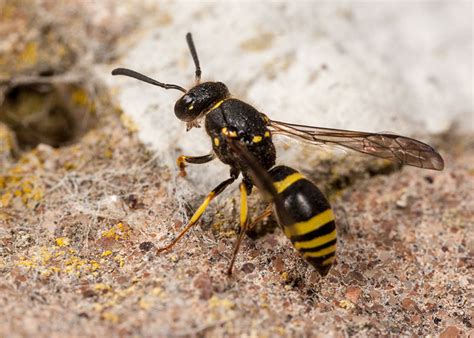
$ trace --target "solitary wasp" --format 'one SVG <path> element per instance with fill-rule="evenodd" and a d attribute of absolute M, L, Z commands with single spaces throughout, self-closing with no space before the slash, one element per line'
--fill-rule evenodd
<path fill-rule="evenodd" d="M 129 69 L 119 68 L 113 70 L 112 75 L 124 75 L 167 89 L 174 89 L 185 93 L 175 104 L 174 110 L 176 117 L 187 123 L 187 129 L 197 126 L 204 119 L 205 128 L 212 141 L 212 150 L 209 154 L 201 156 L 178 156 L 177 163 L 181 175 L 185 176 L 186 163 L 200 164 L 209 162 L 217 157 L 230 167 L 230 177 L 215 187 L 199 207 L 181 233 L 168 245 L 159 249 L 158 252 L 171 249 L 192 226 L 196 224 L 212 200 L 221 193 L 242 174 L 243 178 L 239 187 L 241 196 L 240 215 L 240 233 L 236 242 L 227 273 L 230 274 L 244 234 L 256 223 L 274 212 L 278 222 L 287 237 L 308 262 L 312 264 L 321 275 L 325 276 L 334 262 L 336 249 L 336 230 L 333 212 L 327 200 L 317 187 L 296 170 L 286 166 L 275 166 L 276 153 L 272 138 L 276 133 L 314 144 L 337 145 L 367 154 L 413 166 L 427 169 L 442 170 L 444 166 L 443 159 L 432 147 L 415 139 L 386 133 L 372 133 L 324 128 L 293 124 L 272 120 L 247 103 L 232 97 L 226 85 L 221 82 L 201 82 L 201 69 L 192 36 L 189 32 L 185 37 L 195 65 L 195 86 L 188 90 L 178 85 L 162 83 Z M 247 197 L 251 192 L 254 185 L 259 189 L 270 203 L 268 208 L 252 222 L 249 221 Z"/>

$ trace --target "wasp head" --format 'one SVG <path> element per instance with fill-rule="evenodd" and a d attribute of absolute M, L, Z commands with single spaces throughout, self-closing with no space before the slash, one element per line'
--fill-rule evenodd
<path fill-rule="evenodd" d="M 195 86 L 185 93 L 176 103 L 174 109 L 176 117 L 185 122 L 190 122 L 205 114 L 215 105 L 226 98 L 230 95 L 226 85 L 220 82 L 204 82 Z"/>

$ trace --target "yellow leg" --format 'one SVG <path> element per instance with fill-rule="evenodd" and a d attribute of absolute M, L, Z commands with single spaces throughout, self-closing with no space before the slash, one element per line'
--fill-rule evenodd
<path fill-rule="evenodd" d="M 179 169 L 180 170 L 179 175 L 183 177 L 186 176 L 186 163 L 200 164 L 209 162 L 215 158 L 215 154 L 214 153 L 210 153 L 210 154 L 202 156 L 190 156 L 182 155 L 177 158 L 176 162 Z"/>
<path fill-rule="evenodd" d="M 228 186 L 235 181 L 235 178 L 230 178 L 220 184 L 210 192 L 204 201 L 193 215 L 190 220 L 188 224 L 181 232 L 171 243 L 164 247 L 157 249 L 157 253 L 159 253 L 171 249 L 186 233 L 190 228 L 198 222 L 201 217 L 212 200 L 222 192 Z"/>
<path fill-rule="evenodd" d="M 240 246 L 243 236 L 247 230 L 248 224 L 248 214 L 247 199 L 248 191 L 243 181 L 239 186 L 241 195 L 240 218 L 240 232 L 236 243 L 234 249 L 230 264 L 226 274 L 231 275 L 236 256 L 239 250 Z"/>
<path fill-rule="evenodd" d="M 272 211 L 271 207 L 266 208 L 263 212 L 252 221 L 252 223 L 248 224 L 247 196 L 247 192 L 245 187 L 243 183 L 240 184 L 241 198 L 241 210 L 240 217 L 241 231 L 235 245 L 233 253 L 229 267 L 226 274 L 231 275 L 232 273 L 233 265 L 234 265 L 236 257 L 240 247 L 241 242 L 245 233 L 252 228 L 256 224 L 265 218 L 271 215 Z"/>

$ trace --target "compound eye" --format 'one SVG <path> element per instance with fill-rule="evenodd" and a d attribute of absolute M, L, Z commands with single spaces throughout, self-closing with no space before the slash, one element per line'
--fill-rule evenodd
<path fill-rule="evenodd" d="M 196 100 L 195 96 L 192 94 L 186 94 L 178 100 L 175 105 L 175 115 L 181 120 L 187 122 L 191 121 L 196 118 L 199 113 L 199 111 L 195 109 L 194 108 L 194 107 Z"/>
<path fill-rule="evenodd" d="M 183 102 L 186 106 L 191 105 L 194 101 L 194 97 L 191 95 L 187 94 L 182 97 Z"/>

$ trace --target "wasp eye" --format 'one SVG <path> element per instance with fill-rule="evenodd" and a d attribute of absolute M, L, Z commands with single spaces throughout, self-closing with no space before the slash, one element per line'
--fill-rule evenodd
<path fill-rule="evenodd" d="M 189 105 L 194 102 L 194 97 L 191 95 L 187 94 L 182 97 L 183 102 L 185 105 Z"/>
<path fill-rule="evenodd" d="M 175 107 L 175 115 L 180 119 L 187 122 L 191 121 L 199 115 L 200 111 L 194 107 L 196 103 L 196 95 L 188 93 L 183 96 L 176 102 Z"/>

